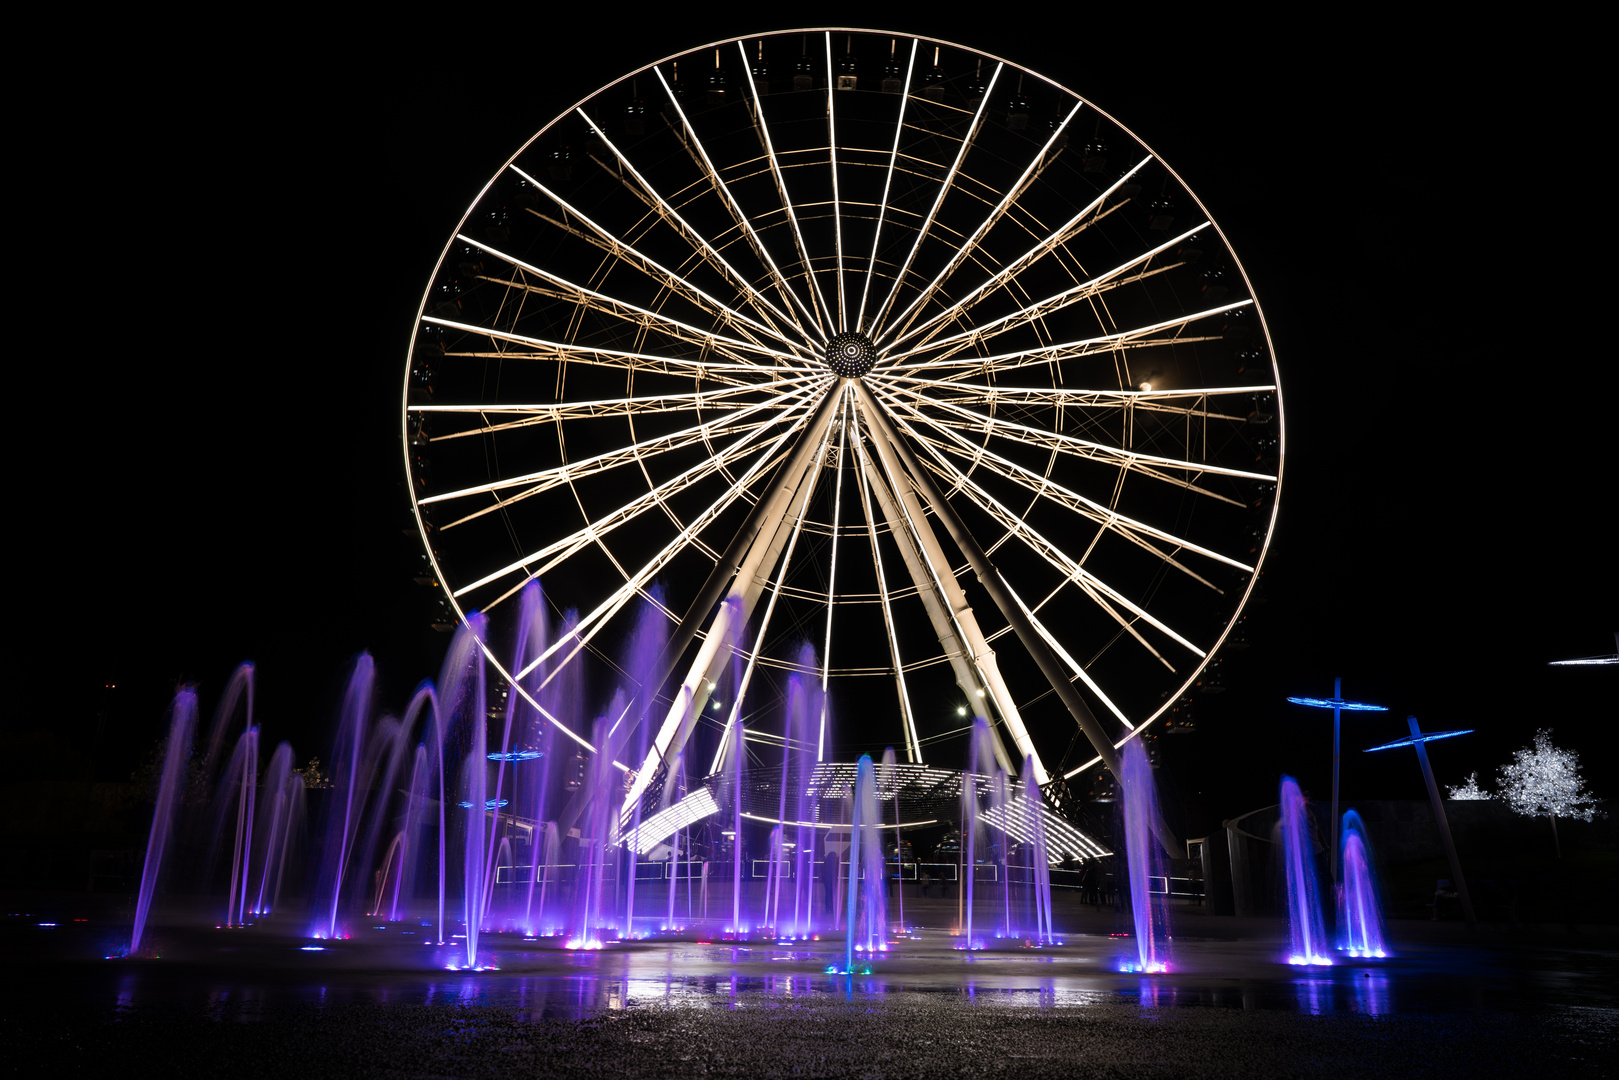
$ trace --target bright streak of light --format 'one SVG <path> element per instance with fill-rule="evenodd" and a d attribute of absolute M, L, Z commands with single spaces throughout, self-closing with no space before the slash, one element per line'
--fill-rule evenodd
<path fill-rule="evenodd" d="M 1370 752 L 1407 746 L 1414 746 L 1419 743 L 1444 739 L 1472 733 L 1474 729 L 1459 730 L 1433 733 L 1428 733 L 1412 736 L 1368 749 L 1363 752 Z"/>

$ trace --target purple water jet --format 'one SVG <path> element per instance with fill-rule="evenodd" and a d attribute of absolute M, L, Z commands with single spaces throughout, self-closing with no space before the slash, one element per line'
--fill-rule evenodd
<path fill-rule="evenodd" d="M 1158 816 L 1157 800 L 1151 765 L 1139 739 L 1131 739 L 1121 752 L 1121 793 L 1125 820 L 1127 868 L 1139 967 L 1141 972 L 1156 973 L 1167 971 L 1169 966 L 1168 894 L 1153 894 L 1150 880 L 1156 874 L 1167 879 L 1165 861 L 1155 833 Z"/>
<path fill-rule="evenodd" d="M 172 831 L 177 809 L 182 797 L 197 709 L 196 693 L 189 687 L 178 692 L 171 706 L 171 720 L 138 897 L 134 924 L 127 955 L 136 956 L 139 950 Z"/>
<path fill-rule="evenodd" d="M 1280 790 L 1280 825 L 1283 871 L 1286 887 L 1289 936 L 1288 962 L 1297 965 L 1329 965 L 1333 962 L 1329 956 L 1319 895 L 1317 870 L 1306 801 L 1296 779 L 1283 775 Z"/>
<path fill-rule="evenodd" d="M 1031 858 L 1031 887 L 1037 930 L 1037 940 L 1044 944 L 1055 944 L 1053 920 L 1050 866 L 1046 825 L 1039 787 L 1036 781 L 1032 756 L 1025 756 L 1022 783 L 1024 805 L 1022 814 L 1032 833 Z"/>
<path fill-rule="evenodd" d="M 1354 957 L 1384 957 L 1388 955 L 1381 910 L 1369 843 L 1363 822 L 1356 810 L 1350 809 L 1342 816 L 1340 865 L 1344 876 L 1337 890 L 1337 924 L 1339 948 Z"/>
<path fill-rule="evenodd" d="M 886 877 L 880 834 L 882 819 L 880 814 L 872 758 L 863 754 L 857 764 L 849 827 L 847 904 L 845 912 L 845 962 L 840 974 L 855 973 L 855 953 L 862 953 L 868 959 L 887 948 Z"/>

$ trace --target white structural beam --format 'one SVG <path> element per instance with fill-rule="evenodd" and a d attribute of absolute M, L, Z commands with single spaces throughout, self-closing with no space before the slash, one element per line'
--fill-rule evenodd
<path fill-rule="evenodd" d="M 662 85 L 690 140 L 689 149 L 693 151 L 710 184 L 721 198 L 733 220 L 743 232 L 754 252 L 767 267 L 778 290 L 789 300 L 791 313 L 793 304 L 812 320 L 822 341 L 827 336 L 821 328 L 821 315 L 809 306 L 791 287 L 749 219 L 735 199 L 728 186 L 706 151 L 701 140 L 660 69 L 654 68 L 654 72 Z M 810 332 L 800 324 L 800 329 L 809 338 Z"/>
<path fill-rule="evenodd" d="M 798 325 L 797 316 L 791 313 L 792 304 L 784 311 L 755 288 L 746 276 L 739 271 L 695 228 L 667 202 L 608 137 L 605 132 L 581 107 L 575 111 L 589 126 L 633 179 L 652 209 L 706 261 L 720 271 L 742 295 L 746 296 L 765 319 L 773 325 L 772 315 L 786 323 Z"/>
<path fill-rule="evenodd" d="M 773 426 L 781 421 L 779 416 L 769 415 L 762 419 L 742 422 L 754 413 L 771 411 L 772 406 L 784 404 L 790 396 L 788 392 L 769 402 L 758 403 L 712 421 L 684 428 L 622 447 L 545 469 L 521 474 L 486 483 L 435 494 L 418 500 L 424 505 L 447 502 L 515 487 L 530 487 L 524 494 L 535 494 L 631 463 L 641 461 L 647 455 L 668 452 L 731 435 Z"/>
<path fill-rule="evenodd" d="M 741 485 L 774 456 L 775 450 L 804 422 L 802 416 L 780 435 L 770 449 L 761 452 L 752 444 L 752 437 L 766 429 L 756 428 L 713 457 L 703 461 L 568 535 L 453 591 L 456 598 L 501 578 L 522 571 L 524 580 L 542 574 L 590 543 L 597 543 L 610 532 L 655 506 L 662 506 L 668 497 L 695 484 L 721 469 L 731 461 L 748 454 L 757 454 L 756 459 L 743 478 L 697 520 L 706 523 L 741 493 Z M 700 526 L 693 524 L 676 537 L 679 542 L 689 542 Z M 534 563 L 543 563 L 539 569 L 528 570 Z"/>
<path fill-rule="evenodd" d="M 728 386 L 717 390 L 544 403 L 407 405 L 407 413 L 490 416 L 513 416 L 517 419 L 432 436 L 430 442 L 437 442 L 531 426 L 589 419 L 631 417 L 698 410 L 741 410 L 751 408 L 755 402 L 731 400 L 742 395 L 755 395 L 813 379 L 818 376 L 784 377 L 769 384 Z M 788 408 L 774 397 L 765 402 L 766 408 Z"/>
<path fill-rule="evenodd" d="M 839 333 L 847 329 L 847 304 L 845 296 L 843 229 L 837 153 L 839 144 L 836 129 L 836 79 L 833 66 L 831 30 L 824 34 L 826 59 L 828 147 L 832 200 L 836 265 L 836 287 L 837 305 L 835 326 Z"/>
<path fill-rule="evenodd" d="M 839 390 L 839 440 L 834 488 L 834 508 L 830 541 L 831 548 L 826 596 L 826 613 L 824 641 L 821 659 L 821 704 L 817 743 L 817 762 L 824 760 L 829 695 L 828 690 L 836 593 L 838 541 L 841 518 L 842 475 L 847 440 L 849 411 L 848 406 L 849 394 L 846 384 Z M 828 35 L 828 54 L 830 58 L 830 35 Z"/>
<path fill-rule="evenodd" d="M 1124 204 L 1120 202 L 1103 210 L 1106 199 L 1152 159 L 1149 155 L 1140 161 L 1067 221 L 1023 253 L 1001 267 L 988 279 L 953 304 L 918 324 L 900 333 L 887 344 L 890 350 L 896 349 L 900 343 L 920 335 L 925 340 L 951 320 L 959 317 L 999 287 L 1014 279 L 1015 275 Z"/>
<path fill-rule="evenodd" d="M 805 476 L 818 461 L 825 434 L 829 431 L 841 395 L 836 384 L 826 392 L 801 437 L 795 451 L 719 560 L 660 657 L 650 683 L 638 692 L 655 696 L 704 621 L 711 625 L 683 684 L 692 683 L 694 695 L 684 703 L 679 695 L 659 731 L 627 797 L 625 805 L 632 805 L 650 781 L 651 773 L 671 750 L 679 750 L 674 741 L 688 718 L 680 713 L 698 703 L 694 694 L 707 688 L 706 673 L 723 641 L 746 623 L 748 612 L 744 597 L 723 605 L 711 622 L 708 615 L 735 580 L 749 582 L 757 575 L 786 519 L 795 492 L 803 485 Z"/>
<path fill-rule="evenodd" d="M 660 285 L 696 306 L 714 315 L 740 333 L 756 332 L 772 338 L 792 349 L 804 349 L 802 344 L 725 303 L 702 289 L 682 275 L 670 269 L 617 236 L 513 163 L 509 167 L 537 190 L 549 197 L 564 213 L 585 227 L 583 231 L 564 221 L 557 221 L 530 207 L 530 213 L 556 227 L 584 239 L 626 263 L 636 267 Z"/>
<path fill-rule="evenodd" d="M 916 721 L 910 700 L 898 643 L 890 596 L 878 540 L 876 521 L 872 508 L 869 464 L 866 460 L 862 440 L 857 436 L 853 441 L 858 467 L 859 487 L 879 592 L 879 597 L 892 659 L 895 687 L 904 728 L 906 750 L 909 761 L 918 765 L 923 761 Z"/>
<path fill-rule="evenodd" d="M 933 296 L 960 265 L 976 251 L 986 235 L 1011 207 L 1036 174 L 1037 167 L 1046 160 L 1053 147 L 1064 134 L 1069 123 L 1083 106 L 1077 102 L 1060 123 L 1055 126 L 1043 147 L 1034 157 L 1016 182 L 1008 188 L 1001 200 L 967 239 L 959 244 L 955 253 L 933 279 L 894 320 L 896 335 L 903 335 L 905 330 L 916 317 L 922 306 Z"/>
<path fill-rule="evenodd" d="M 827 302 L 813 271 L 811 259 L 800 226 L 795 206 L 790 197 L 763 108 L 763 99 L 752 77 L 746 80 L 752 93 L 755 123 L 768 159 L 778 195 L 794 237 L 797 254 L 806 279 L 814 290 L 820 310 L 828 310 Z M 743 69 L 749 72 L 750 66 L 743 43 L 738 40 L 737 45 L 742 57 Z"/>
<path fill-rule="evenodd" d="M 966 427 L 1045 449 L 1054 450 L 1126 468 L 1180 471 L 1273 482 L 1278 478 L 1273 474 L 1231 468 L 1201 461 L 1185 460 L 1141 452 L 1043 429 L 982 413 L 926 396 L 901 385 L 894 385 L 895 392 L 923 405 L 930 406 L 962 418 Z"/>
<path fill-rule="evenodd" d="M 905 534 L 915 546 L 917 560 L 906 559 L 915 584 L 925 600 L 932 593 L 948 617 L 948 627 L 935 617 L 935 629 L 956 673 L 958 682 L 976 716 L 985 716 L 987 706 L 992 704 L 1019 750 L 1034 757 L 1037 770 L 1043 774 L 1044 767 L 995 662 L 995 658 L 916 495 L 901 468 L 884 429 L 873 415 L 878 405 L 860 389 L 856 390 L 859 409 L 887 482 L 881 485 L 873 472 L 871 483 L 896 535 Z M 1010 775 L 1017 771 L 1000 738 L 993 740 L 998 762 Z M 955 651 L 950 648 L 952 636 L 956 644 Z"/>
<path fill-rule="evenodd" d="M 1109 506 L 1081 495 L 1043 474 L 1019 464 L 967 439 L 951 427 L 935 425 L 912 404 L 879 392 L 884 401 L 896 410 L 896 418 L 915 439 L 935 453 L 947 449 L 1025 488 L 1040 497 L 1062 506 L 1094 522 L 1152 553 L 1183 572 L 1217 591 L 1223 591 L 1177 561 L 1173 555 L 1144 538 L 1149 537 L 1251 574 L 1254 567 L 1167 531 L 1121 513 Z M 923 434 L 898 415 L 901 410 L 919 423 L 926 423 L 945 437 L 942 441 Z"/>
<path fill-rule="evenodd" d="M 876 275 L 876 264 L 879 245 L 887 215 L 888 205 L 901 137 L 905 129 L 905 114 L 909 100 L 917 50 L 919 42 L 913 38 L 902 91 L 899 97 L 899 110 L 877 218 L 874 228 L 872 246 L 855 325 L 858 332 L 866 333 L 865 312 L 872 282 Z"/>
<path fill-rule="evenodd" d="M 811 468 L 801 486 L 801 493 L 794 497 L 798 508 L 783 552 L 779 568 L 772 578 L 771 571 L 776 565 L 775 549 L 780 547 L 780 530 L 756 573 L 744 583 L 744 610 L 750 610 L 769 579 L 770 597 L 759 620 L 754 642 L 738 684 L 733 689 L 733 705 L 709 772 L 718 772 L 722 766 L 733 725 L 740 718 L 742 703 L 765 642 L 782 586 L 788 574 L 807 513 L 821 470 Z M 819 453 L 824 458 L 827 443 L 824 438 Z M 756 737 L 763 733 L 754 731 Z"/>
<path fill-rule="evenodd" d="M 464 234 L 458 234 L 457 239 L 505 262 L 514 268 L 547 283 L 564 298 L 598 312 L 622 319 L 632 324 L 713 348 L 739 362 L 751 362 L 753 357 L 761 355 L 797 364 L 807 360 L 802 350 L 794 351 L 717 333 L 575 283 L 542 268 Z M 522 288 L 535 288 L 524 283 L 505 281 L 485 275 L 485 280 Z M 791 342 L 778 333 L 772 335 L 790 347 Z"/>
<path fill-rule="evenodd" d="M 1158 255 L 1185 241 L 1208 225 L 1204 223 L 1184 233 L 1084 281 L 987 322 L 919 345 L 912 349 L 894 354 L 896 361 L 919 352 L 946 348 L 946 355 L 978 344 L 995 336 L 1028 324 L 1068 307 L 1091 299 L 1103 293 L 1168 271 L 1183 264 L 1177 262 L 1167 263 L 1131 274 L 1126 273 L 1149 262 Z"/>
<path fill-rule="evenodd" d="M 935 452 L 936 466 L 923 465 L 941 475 L 1002 527 L 1064 575 L 1064 584 L 1072 583 L 1078 587 L 1128 633 L 1172 671 L 1175 666 L 1134 627 L 1136 618 L 1146 622 L 1200 658 L 1206 656 L 1206 652 L 1089 571 L 1032 527 L 1016 512 L 980 488 L 943 456 Z M 1126 609 L 1134 618 L 1127 618 L 1118 608 Z"/>
<path fill-rule="evenodd" d="M 917 234 L 909 253 L 896 274 L 887 296 L 874 317 L 872 339 L 881 343 L 884 323 L 901 287 L 915 260 L 923 240 L 928 236 L 946 195 L 953 189 L 955 178 L 968 151 L 974 143 L 985 113 L 994 94 L 994 87 L 1005 64 L 997 64 L 967 132 L 962 139 L 960 147 Z"/>
<path fill-rule="evenodd" d="M 887 444 L 903 461 L 918 491 L 926 498 L 958 547 L 968 559 L 979 581 L 986 589 L 1081 729 L 1117 776 L 1111 741 L 1064 673 L 1060 664 L 1004 587 L 999 573 L 897 433 L 880 407 L 862 386 L 856 386 L 857 399 L 878 434 L 877 445 Z"/>

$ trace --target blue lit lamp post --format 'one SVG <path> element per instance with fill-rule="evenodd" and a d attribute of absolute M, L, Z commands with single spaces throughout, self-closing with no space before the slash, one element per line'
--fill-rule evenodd
<path fill-rule="evenodd" d="M 1417 754 L 1453 877 L 1466 923 L 1470 931 L 1476 930 L 1475 915 L 1438 789 L 1425 746 L 1426 742 L 1468 734 L 1473 729 L 1430 733 L 1421 733 L 1416 717 L 1408 716 L 1410 737 L 1370 748 L 1365 753 L 1405 746 L 1413 746 Z"/>
<path fill-rule="evenodd" d="M 1331 708 L 1333 712 L 1333 737 L 1331 807 L 1331 827 L 1335 836 L 1329 841 L 1331 877 L 1334 884 L 1338 882 L 1338 846 L 1336 840 L 1336 832 L 1338 828 L 1340 744 L 1340 711 L 1387 711 L 1387 707 L 1343 700 L 1341 694 L 1341 678 L 1334 678 L 1334 697 L 1330 699 L 1292 696 L 1286 698 L 1289 702 L 1317 708 Z"/>

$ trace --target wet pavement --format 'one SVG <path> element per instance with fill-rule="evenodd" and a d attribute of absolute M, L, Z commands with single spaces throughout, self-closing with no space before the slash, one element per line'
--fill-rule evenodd
<path fill-rule="evenodd" d="M 432 945 L 430 926 L 362 927 L 350 941 L 318 942 L 270 929 L 160 928 L 152 939 L 161 959 L 109 960 L 120 930 L 113 922 L 43 909 L 0 917 L 7 985 L 0 1040 L 16 1074 L 127 1075 L 157 1070 L 183 1076 L 826 1076 L 1474 1076 L 1507 1070 L 1509 1076 L 1609 1076 L 1619 1058 L 1619 942 L 1611 930 L 1484 929 L 1476 938 L 1449 924 L 1393 923 L 1394 957 L 1300 970 L 1281 962 L 1281 927 L 1273 922 L 1192 915 L 1179 920 L 1171 973 L 1144 977 L 1121 970 L 1132 958 L 1129 939 L 1112 936 L 1117 920 L 1088 912 L 1068 920 L 1079 928 L 1055 948 L 1005 947 L 967 955 L 941 930 L 918 930 L 852 976 L 827 972 L 843 960 L 837 944 L 645 942 L 577 952 L 513 935 L 485 934 L 479 955 L 493 970 L 464 971 L 464 944 Z"/>

